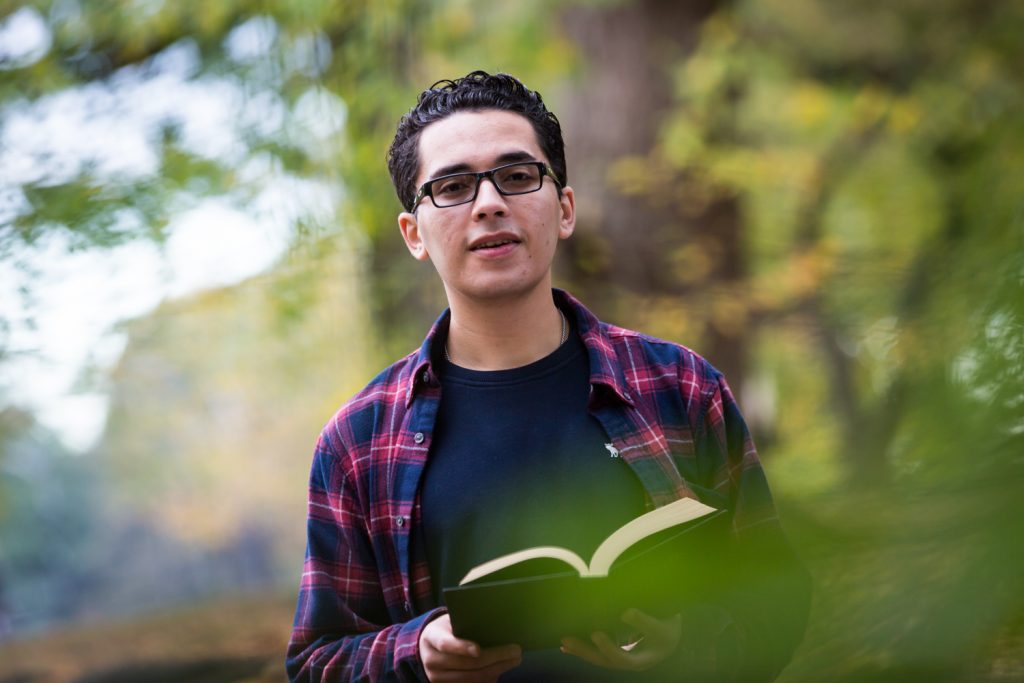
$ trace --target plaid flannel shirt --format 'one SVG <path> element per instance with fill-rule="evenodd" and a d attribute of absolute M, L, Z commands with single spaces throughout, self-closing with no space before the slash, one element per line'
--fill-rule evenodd
<path fill-rule="evenodd" d="M 425 681 L 417 644 L 424 626 L 443 610 L 434 603 L 422 538 L 418 491 L 430 449 L 442 388 L 431 362 L 435 341 L 448 324 L 447 310 L 436 322 L 419 350 L 384 370 L 336 413 L 323 430 L 315 448 L 309 489 L 308 545 L 286 665 L 291 681 Z M 756 451 L 731 392 L 721 373 L 688 348 L 601 322 L 569 294 L 554 289 L 555 302 L 572 318 L 589 354 L 591 391 L 588 410 L 602 425 L 611 443 L 639 478 L 647 494 L 647 507 L 657 507 L 687 495 L 732 510 L 735 535 L 752 528 L 777 529 L 776 515 Z"/>

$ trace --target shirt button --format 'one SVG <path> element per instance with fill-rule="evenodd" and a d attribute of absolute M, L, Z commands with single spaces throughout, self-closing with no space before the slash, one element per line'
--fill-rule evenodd
<path fill-rule="evenodd" d="M 417 432 L 414 436 L 414 441 L 416 444 L 420 444 L 424 441 L 425 437 L 423 433 L 421 432 Z"/>
<path fill-rule="evenodd" d="M 422 374 L 422 381 L 425 383 L 429 384 L 430 382 L 430 372 L 425 370 Z"/>
<path fill-rule="evenodd" d="M 398 516 L 395 521 L 396 521 L 396 525 L 399 527 L 403 527 L 405 523 L 405 519 L 404 516 Z"/>
<path fill-rule="evenodd" d="M 412 608 L 410 603 L 408 600 L 404 602 L 404 609 L 407 614 L 411 614 L 412 612 Z"/>

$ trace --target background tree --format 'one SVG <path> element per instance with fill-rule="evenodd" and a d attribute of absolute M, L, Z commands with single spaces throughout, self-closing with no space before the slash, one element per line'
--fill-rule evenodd
<path fill-rule="evenodd" d="M 73 459 L 16 408 L 7 408 L 0 436 L 0 570 L 16 626 L 201 598 L 238 583 L 292 595 L 301 543 L 302 495 L 312 437 L 334 408 L 384 363 L 414 348 L 444 302 L 427 268 L 406 257 L 394 222 L 399 207 L 383 165 L 395 124 L 425 84 L 477 68 L 515 73 L 543 93 L 568 133 L 570 178 L 580 197 L 580 229 L 561 253 L 557 277 L 608 319 L 690 345 L 728 373 L 756 435 L 787 526 L 815 574 L 817 590 L 811 631 L 784 681 L 1015 680 L 1024 665 L 1024 555 L 1021 397 L 1024 393 L 1024 132 L 1020 64 L 1024 10 L 1012 3 L 942 0 L 858 1 L 775 0 L 506 3 L 293 0 L 153 3 L 59 1 L 0 4 L 0 256 L 12 264 L 50 240 L 65 249 L 106 249 L 136 239 L 164 241 L 182 211 L 212 198 L 292 228 L 293 241 L 272 271 L 241 284 L 169 303 L 124 328 L 129 343 L 116 368 L 92 376 L 113 397 L 107 431 L 92 453 Z M 15 673 L 54 649 L 45 641 L 0 652 Z M 79 532 L 64 560 L 47 554 L 51 529 Z M 30 595 L 59 589 L 50 609 L 27 616 Z M 223 635 L 222 655 L 242 658 L 237 639 Z M 119 135 L 89 145 L 98 121 Z M 280 621 L 280 639 L 288 630 L 279 608 L 267 605 L 264 618 Z M 42 483 L 26 477 L 25 462 L 50 473 Z M 2 336 L 0 363 L 19 362 Z M 260 611 L 227 610 L 249 625 Z M 261 635 L 258 657 L 279 660 Z M 109 556 L 147 558 L 115 568 Z M 176 657 L 200 657 L 197 650 L 170 646 Z M 133 130 L 143 130 L 134 146 L 120 146 Z"/>

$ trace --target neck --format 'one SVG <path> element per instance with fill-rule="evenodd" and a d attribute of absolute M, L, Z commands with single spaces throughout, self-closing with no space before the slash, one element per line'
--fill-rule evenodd
<path fill-rule="evenodd" d="M 500 370 L 524 366 L 548 355 L 560 346 L 563 327 L 562 317 L 554 304 L 550 288 L 545 288 L 526 298 L 509 301 L 468 301 L 450 296 L 451 318 L 446 349 L 452 362 L 462 367 L 477 370 Z"/>

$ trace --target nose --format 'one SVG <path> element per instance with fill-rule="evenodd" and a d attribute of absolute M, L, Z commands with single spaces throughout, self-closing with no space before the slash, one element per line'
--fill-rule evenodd
<path fill-rule="evenodd" d="M 506 216 L 508 209 L 506 199 L 497 189 L 490 178 L 485 178 L 481 180 L 473 206 L 475 219 L 480 220 L 492 215 L 497 216 Z"/>

